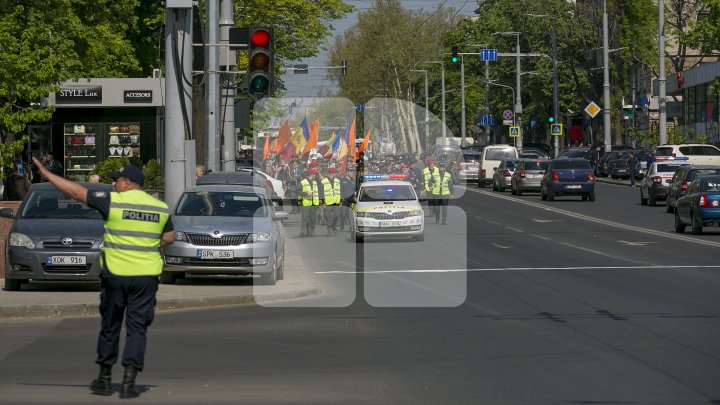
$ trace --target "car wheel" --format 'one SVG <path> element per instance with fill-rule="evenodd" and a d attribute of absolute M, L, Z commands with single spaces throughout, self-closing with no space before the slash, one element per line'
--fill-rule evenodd
<path fill-rule="evenodd" d="M 160 283 L 170 285 L 175 284 L 177 277 L 174 273 L 170 272 L 163 271 L 160 275 Z"/>
<path fill-rule="evenodd" d="M 678 233 L 684 233 L 685 231 L 685 227 L 686 227 L 681 221 L 679 215 L 679 214 L 676 209 L 675 212 L 675 231 Z"/>
<path fill-rule="evenodd" d="M 554 192 L 548 189 L 547 198 L 548 201 L 553 201 L 555 200 L 555 196 Z"/>
<path fill-rule="evenodd" d="M 613 179 L 617 179 L 620 177 L 615 175 L 611 175 L 609 176 Z"/>
<path fill-rule="evenodd" d="M 19 291 L 21 288 L 22 283 L 23 285 L 23 280 L 15 279 L 5 279 L 5 283 L 4 290 L 7 291 Z"/>
<path fill-rule="evenodd" d="M 421 242 L 425 240 L 424 235 L 425 234 L 420 234 L 422 235 L 415 236 L 414 239 L 419 242 Z"/>
<path fill-rule="evenodd" d="M 494 180 L 493 178 L 492 183 L 492 191 L 497 191 L 497 186 L 495 181 Z"/>
<path fill-rule="evenodd" d="M 692 234 L 697 235 L 698 235 L 702 234 L 702 230 L 703 226 L 702 221 L 698 219 L 698 216 L 693 213 L 691 213 L 691 230 Z"/>
<path fill-rule="evenodd" d="M 515 187 L 511 184 L 511 194 L 513 195 L 517 195 L 517 192 Z"/>
<path fill-rule="evenodd" d="M 285 258 L 285 254 L 283 250 L 281 257 L 282 257 L 280 263 L 278 267 L 277 274 L 277 279 L 279 280 L 283 280 L 284 278 L 284 270 Z"/>
<path fill-rule="evenodd" d="M 547 199 L 547 193 L 543 192 L 542 187 L 541 188 L 541 199 L 542 201 L 546 201 Z"/>
<path fill-rule="evenodd" d="M 596 199 L 596 194 L 594 191 L 590 193 L 588 199 L 589 197 L 589 201 L 594 202 Z"/>
<path fill-rule="evenodd" d="M 264 285 L 275 285 L 277 281 L 278 277 L 277 276 L 277 257 L 274 253 L 273 262 L 273 267 L 270 273 L 265 274 L 261 274 L 261 284 Z"/>
<path fill-rule="evenodd" d="M 582 194 L 581 197 L 582 201 L 587 201 L 589 197 L 588 194 Z"/>

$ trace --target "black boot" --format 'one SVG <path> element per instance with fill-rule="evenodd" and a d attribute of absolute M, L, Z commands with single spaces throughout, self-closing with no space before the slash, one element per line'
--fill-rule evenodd
<path fill-rule="evenodd" d="M 126 366 L 119 397 L 125 399 L 130 398 L 134 398 L 139 397 L 140 394 L 137 390 L 135 386 L 135 381 L 138 371 L 138 369 L 132 366 Z"/>
<path fill-rule="evenodd" d="M 94 394 L 108 396 L 112 394 L 111 379 L 111 372 L 112 366 L 110 365 L 100 364 L 100 371 L 97 379 L 93 380 L 90 387 Z"/>

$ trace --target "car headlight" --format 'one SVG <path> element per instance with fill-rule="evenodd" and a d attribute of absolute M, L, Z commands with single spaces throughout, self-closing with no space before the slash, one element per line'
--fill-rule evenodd
<path fill-rule="evenodd" d="M 422 216 L 423 214 L 422 210 L 415 210 L 413 211 L 409 211 L 407 215 L 409 217 Z"/>
<path fill-rule="evenodd" d="M 188 240 L 186 234 L 183 232 L 175 232 L 175 241 L 179 241 L 188 242 Z"/>
<path fill-rule="evenodd" d="M 364 217 L 366 216 L 365 214 L 367 213 L 363 212 L 356 212 L 356 217 Z"/>
<path fill-rule="evenodd" d="M 29 249 L 34 249 L 35 245 L 31 238 L 25 234 L 19 233 L 11 233 L 9 243 L 10 246 L 25 247 Z"/>
<path fill-rule="evenodd" d="M 254 243 L 267 242 L 271 241 L 272 234 L 266 232 L 262 232 L 260 233 L 255 233 L 248 235 L 247 239 L 246 239 L 245 243 Z"/>

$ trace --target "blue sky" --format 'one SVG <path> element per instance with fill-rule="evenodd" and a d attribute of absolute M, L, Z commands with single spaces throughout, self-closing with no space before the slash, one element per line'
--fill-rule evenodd
<path fill-rule="evenodd" d="M 287 97 L 312 97 L 317 95 L 319 88 L 335 90 L 331 82 L 325 79 L 326 69 L 312 69 L 306 74 L 288 74 L 284 75 L 285 84 L 288 91 Z M 477 0 L 402 0 L 403 6 L 408 9 L 418 10 L 420 9 L 433 10 L 442 3 L 445 7 L 453 7 L 461 15 L 472 16 L 477 4 Z M 328 46 L 334 43 L 334 36 L 342 33 L 356 22 L 358 13 L 371 8 L 376 0 L 345 0 L 345 2 L 355 7 L 356 11 L 348 15 L 344 19 L 332 22 L 335 29 L 334 34 L 328 41 Z M 322 67 L 327 65 L 328 53 L 322 50 L 318 56 L 297 62 L 307 64 L 312 67 Z"/>

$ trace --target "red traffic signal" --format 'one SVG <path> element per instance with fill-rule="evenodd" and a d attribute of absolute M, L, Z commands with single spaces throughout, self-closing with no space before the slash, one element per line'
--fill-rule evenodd
<path fill-rule="evenodd" d="M 271 96 L 273 91 L 274 67 L 274 40 L 273 29 L 269 27 L 249 27 L 248 72 L 248 89 L 251 96 L 260 98 L 266 96 Z"/>
<path fill-rule="evenodd" d="M 270 35 L 268 31 L 264 29 L 258 29 L 253 32 L 251 38 L 251 46 L 256 47 L 267 47 L 270 41 Z"/>

